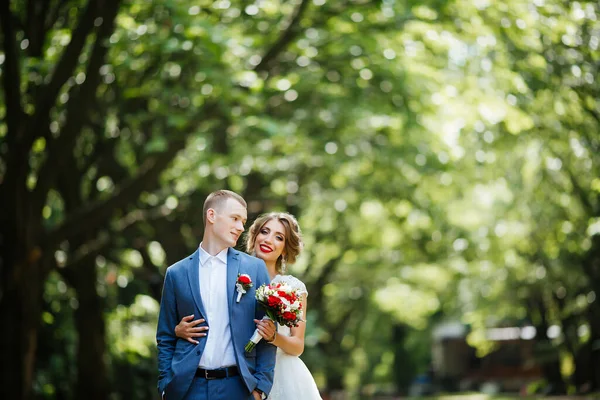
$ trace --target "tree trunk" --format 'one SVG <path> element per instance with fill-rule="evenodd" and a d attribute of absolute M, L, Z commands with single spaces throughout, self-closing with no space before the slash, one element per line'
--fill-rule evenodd
<path fill-rule="evenodd" d="M 409 387 L 415 373 L 415 371 L 413 363 L 409 353 L 405 349 L 406 340 L 408 333 L 408 327 L 403 324 L 394 324 L 392 328 L 392 344 L 394 352 L 394 368 L 393 377 L 398 393 L 405 395 L 408 393 Z"/>
<path fill-rule="evenodd" d="M 29 247 L 11 228 L 5 225 L 2 230 L 2 239 L 0 295 L 0 350 L 1 357 L 0 384 L 0 398 L 5 399 L 26 400 L 32 398 L 33 376 L 35 365 L 35 356 L 41 310 L 43 287 L 45 276 L 40 267 L 40 259 L 41 251 L 36 247 Z"/>
<path fill-rule="evenodd" d="M 591 352 L 590 359 L 591 390 L 595 391 L 600 389 L 600 303 L 597 297 L 593 302 L 589 304 L 587 312 L 590 329 L 590 340 L 589 340 Z M 587 273 L 595 296 L 600 296 L 600 235 L 594 235 L 592 239 L 592 246 L 588 254 L 588 259 L 584 261 L 584 269 Z"/>
<path fill-rule="evenodd" d="M 336 374 L 328 373 L 326 377 L 326 387 L 328 392 L 331 393 L 342 391 L 344 390 L 343 376 L 339 374 L 335 373 Z"/>
<path fill-rule="evenodd" d="M 587 341 L 578 351 L 575 358 L 575 370 L 573 376 L 573 382 L 576 386 L 577 392 L 582 394 L 590 392 L 592 389 L 593 376 L 592 357 L 592 348 L 591 341 Z"/>
<path fill-rule="evenodd" d="M 535 346 L 535 353 L 536 357 L 548 386 L 543 389 L 545 394 L 566 394 L 566 385 L 562 377 L 560 366 L 560 358 L 558 350 L 547 335 L 549 324 L 547 317 L 548 310 L 544 301 L 542 293 L 532 293 L 528 301 L 528 311 L 529 317 L 535 327 L 538 334 Z"/>
<path fill-rule="evenodd" d="M 558 350 L 552 343 L 550 339 L 547 335 L 549 325 L 546 317 L 547 309 L 542 298 L 540 298 L 533 300 L 535 310 L 539 313 L 537 321 L 534 325 L 538 334 L 536 345 L 536 351 L 537 359 L 541 366 L 541 369 L 548 386 L 545 390 L 544 394 L 566 394 L 566 386 L 562 377 L 560 366 L 560 359 Z M 537 319 L 532 318 L 532 322 Z"/>
<path fill-rule="evenodd" d="M 75 313 L 75 321 L 79 339 L 77 347 L 77 364 L 78 376 L 75 394 L 75 399 L 102 400 L 107 400 L 110 391 L 105 358 L 106 343 L 105 336 L 104 301 L 97 293 L 96 287 L 97 275 L 94 262 L 76 270 L 75 279 L 72 283 L 77 295 L 79 303 Z"/>
<path fill-rule="evenodd" d="M 589 358 L 590 362 L 589 364 L 590 372 L 589 370 L 590 386 L 589 391 L 596 391 L 600 389 L 600 308 L 597 301 L 589 305 L 588 311 L 590 328 L 590 338 L 587 346 L 590 350 Z M 595 293 L 600 293 L 598 286 Z"/>

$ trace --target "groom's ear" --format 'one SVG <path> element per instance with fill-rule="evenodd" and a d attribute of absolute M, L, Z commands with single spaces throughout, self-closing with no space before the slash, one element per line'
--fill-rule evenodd
<path fill-rule="evenodd" d="M 212 223 L 216 222 L 215 221 L 216 212 L 213 208 L 209 208 L 207 211 L 206 218 L 207 222 Z"/>

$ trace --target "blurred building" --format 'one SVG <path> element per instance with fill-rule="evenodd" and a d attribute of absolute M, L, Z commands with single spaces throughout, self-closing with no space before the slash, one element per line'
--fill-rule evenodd
<path fill-rule="evenodd" d="M 536 341 L 536 329 L 530 326 L 522 327 L 506 327 L 489 329 L 486 333 L 487 339 L 495 343 L 495 350 L 483 357 L 477 357 L 475 349 L 467 344 L 466 338 L 468 331 L 467 327 L 458 322 L 448 322 L 436 326 L 433 331 L 432 366 L 434 378 L 441 390 L 471 390 L 516 392 L 520 391 L 527 385 L 542 378 L 542 371 L 535 357 Z"/>

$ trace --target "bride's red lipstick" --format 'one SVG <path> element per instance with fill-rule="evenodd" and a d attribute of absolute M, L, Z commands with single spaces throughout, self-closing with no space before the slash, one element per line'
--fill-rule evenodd
<path fill-rule="evenodd" d="M 262 252 L 265 253 L 269 253 L 273 251 L 271 248 L 265 245 L 260 245 L 259 247 Z"/>

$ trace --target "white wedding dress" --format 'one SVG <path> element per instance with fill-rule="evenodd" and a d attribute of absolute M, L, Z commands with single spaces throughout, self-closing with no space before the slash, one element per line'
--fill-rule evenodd
<path fill-rule="evenodd" d="M 297 356 L 289 355 L 279 348 L 277 348 L 273 385 L 267 400 L 322 400 L 315 382 L 310 372 L 302 360 Z M 298 279 L 290 275 L 276 275 L 271 283 L 284 282 L 293 288 L 298 289 L 302 292 L 308 295 L 305 284 Z M 291 332 L 289 327 L 278 325 L 278 335 L 290 336 Z"/>

